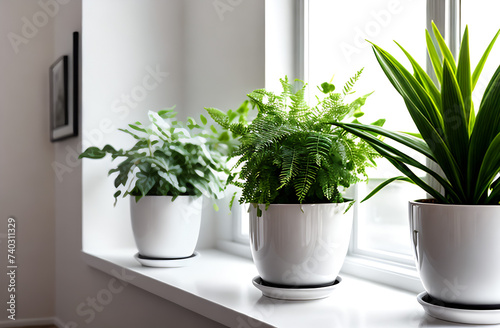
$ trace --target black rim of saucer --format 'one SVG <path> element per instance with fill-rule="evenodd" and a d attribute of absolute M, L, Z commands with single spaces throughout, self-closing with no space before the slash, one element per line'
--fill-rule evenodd
<path fill-rule="evenodd" d="M 333 282 L 324 284 L 316 285 L 304 285 L 296 286 L 277 284 L 271 283 L 264 281 L 261 277 L 257 277 L 255 280 L 256 283 L 261 285 L 263 286 L 275 288 L 286 289 L 292 289 L 296 290 L 307 289 L 313 289 L 329 287 L 334 286 L 340 283 L 341 279 L 339 276 Z"/>
<path fill-rule="evenodd" d="M 444 302 L 436 299 L 432 297 L 427 293 L 425 293 L 422 297 L 422 301 L 429 304 L 437 306 L 442 307 L 461 310 L 477 310 L 481 311 L 496 310 L 500 310 L 500 304 L 488 305 L 471 305 L 452 303 Z"/>
<path fill-rule="evenodd" d="M 142 255 L 139 253 L 138 252 L 138 257 L 139 259 L 148 260 L 164 261 L 183 260 L 192 258 L 198 255 L 197 254 L 196 252 L 191 255 L 192 256 L 177 258 L 162 258 L 150 257 Z"/>

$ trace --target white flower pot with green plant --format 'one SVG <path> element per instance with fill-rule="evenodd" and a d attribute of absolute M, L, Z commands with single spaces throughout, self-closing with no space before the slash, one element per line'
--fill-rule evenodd
<path fill-rule="evenodd" d="M 248 125 L 230 122 L 228 114 L 212 108 L 206 108 L 213 119 L 223 127 L 238 135 L 241 144 L 232 155 L 238 158 L 236 166 L 240 171 L 232 174 L 229 181 L 242 188 L 240 203 L 250 203 L 250 238 L 252 255 L 260 276 L 265 283 L 288 287 L 307 286 L 320 286 L 334 283 L 346 256 L 352 227 L 352 211 L 348 211 L 351 201 L 343 198 L 341 191 L 366 177 L 365 168 L 374 164 L 373 158 L 377 155 L 368 144 L 338 128 L 321 122 L 326 119 L 357 121 L 356 117 L 363 115 L 360 108 L 365 102 L 367 95 L 358 98 L 349 104 L 344 103 L 344 98 L 351 93 L 353 85 L 360 75 L 361 70 L 346 85 L 341 93 L 334 93 L 335 86 L 329 83 L 323 83 L 320 89 L 325 96 L 312 108 L 305 101 L 305 84 L 295 92 L 287 79 L 282 80 L 283 92 L 279 95 L 263 90 L 256 90 L 249 94 L 250 101 L 258 110 L 257 117 Z M 385 120 L 379 120 L 373 124 L 382 125 Z"/>
<path fill-rule="evenodd" d="M 117 158 L 125 158 L 116 167 L 110 170 L 109 174 L 118 173 L 113 183 L 117 189 L 115 196 L 115 204 L 120 194 L 124 197 L 131 195 L 130 202 L 132 226 L 136 244 L 141 256 L 152 258 L 184 258 L 193 255 L 197 243 L 201 220 L 202 195 L 215 200 L 223 196 L 225 178 L 229 172 L 226 163 L 230 135 L 226 132 L 218 133 L 212 126 L 213 132 L 208 132 L 202 128 L 208 121 L 201 115 L 202 127 L 189 117 L 187 125 L 174 119 L 176 114 L 172 109 L 149 113 L 150 126 L 145 126 L 139 122 L 129 125 L 129 129 L 119 129 L 137 140 L 129 150 L 116 150 L 108 144 L 102 148 L 90 147 L 81 154 L 80 158 L 100 159 L 110 154 L 113 160 Z"/>
<path fill-rule="evenodd" d="M 413 67 L 413 75 L 392 56 L 380 47 L 373 45 L 373 50 L 384 72 L 405 101 L 408 110 L 419 132 L 414 135 L 388 131 L 382 128 L 357 124 L 334 123 L 366 141 L 384 157 L 388 159 L 404 176 L 392 178 L 384 182 L 364 199 L 369 198 L 388 183 L 397 180 L 409 181 L 419 186 L 433 198 L 409 203 L 411 238 L 415 249 L 416 261 L 422 282 L 429 296 L 437 301 L 467 305 L 485 305 L 500 304 L 500 179 L 498 175 L 500 168 L 500 66 L 496 71 L 486 88 L 477 112 L 472 101 L 472 92 L 477 83 L 485 62 L 500 31 L 496 34 L 473 72 L 470 65 L 468 27 L 463 35 L 457 63 L 434 24 L 433 33 L 440 47 L 434 46 L 430 33 L 426 33 L 428 51 L 437 79 L 436 84 L 416 61 L 401 47 Z M 441 170 L 434 170 L 410 157 L 400 148 L 392 146 L 378 139 L 377 134 L 422 154 Z M 415 169 L 424 171 L 438 183 L 444 192 L 439 191 L 417 175 Z"/>

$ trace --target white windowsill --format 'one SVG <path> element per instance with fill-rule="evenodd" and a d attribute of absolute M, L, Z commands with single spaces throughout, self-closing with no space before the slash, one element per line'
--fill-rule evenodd
<path fill-rule="evenodd" d="M 343 274 L 343 281 L 328 299 L 303 302 L 274 300 L 262 296 L 261 292 L 252 285 L 252 278 L 258 274 L 251 260 L 232 255 L 213 249 L 200 250 L 201 256 L 196 263 L 184 268 L 150 268 L 141 266 L 133 257 L 135 249 L 126 249 L 110 253 L 82 252 L 83 260 L 90 266 L 114 276 L 118 273 L 133 277 L 129 283 L 229 327 L 371 327 L 452 327 L 457 326 L 425 315 L 423 310 L 417 302 L 415 294 L 366 281 Z"/>

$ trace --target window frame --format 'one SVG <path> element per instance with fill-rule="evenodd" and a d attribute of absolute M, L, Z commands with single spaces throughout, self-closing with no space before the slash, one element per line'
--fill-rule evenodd
<path fill-rule="evenodd" d="M 248 213 L 245 214 L 246 208 L 247 206 L 239 204 L 235 199 L 232 210 L 232 239 L 234 242 L 242 244 L 249 244 L 249 235 L 242 234 L 243 219 L 243 215 L 248 215 Z"/>

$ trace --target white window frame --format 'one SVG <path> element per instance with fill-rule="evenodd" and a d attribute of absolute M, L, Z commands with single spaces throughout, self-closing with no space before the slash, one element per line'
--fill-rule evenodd
<path fill-rule="evenodd" d="M 308 82 L 309 58 L 309 39 L 308 35 L 309 9 L 309 0 L 275 0 L 266 2 L 266 89 L 275 90 L 279 87 L 276 83 L 285 74 Z M 353 207 L 354 213 L 353 229 L 348 254 L 341 272 L 415 292 L 419 292 L 423 290 L 413 259 L 407 256 L 389 252 L 365 250 L 358 247 L 358 203 Z M 426 19 L 426 29 L 432 30 L 431 21 L 435 23 L 447 41 L 454 56 L 458 54 L 460 42 L 460 0 L 427 0 Z M 236 200 L 232 214 L 233 230 L 231 242 L 248 245 L 250 238 L 241 234 L 242 212 Z M 432 78 L 436 79 L 430 61 L 427 57 L 427 70 Z M 439 183 L 431 180 L 430 184 L 435 188 L 440 189 Z M 354 187 L 355 198 L 359 200 L 357 186 Z M 247 251 L 246 256 L 251 254 Z"/>
<path fill-rule="evenodd" d="M 234 242 L 244 244 L 249 244 L 249 236 L 242 233 L 243 217 L 245 214 L 248 218 L 248 205 L 242 205 L 238 203 L 236 198 L 233 205 L 232 214 L 233 225 L 232 223 L 233 230 L 232 233 Z"/>

